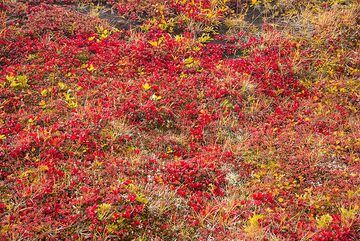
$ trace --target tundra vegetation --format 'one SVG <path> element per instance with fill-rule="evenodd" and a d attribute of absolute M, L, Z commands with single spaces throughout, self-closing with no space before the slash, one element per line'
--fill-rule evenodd
<path fill-rule="evenodd" d="M 0 240 L 130 240 L 145 241 L 158 240 L 331 241 L 354 241 L 360 239 L 359 209 L 360 193 L 359 164 L 360 143 L 359 20 L 360 12 L 358 0 L 242 0 L 98 0 L 0 0 Z"/>

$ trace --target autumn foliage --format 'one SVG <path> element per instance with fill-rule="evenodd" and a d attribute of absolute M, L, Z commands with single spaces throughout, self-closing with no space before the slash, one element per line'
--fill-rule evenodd
<path fill-rule="evenodd" d="M 351 241 L 359 240 L 360 185 L 359 172 L 360 134 L 359 97 L 359 1 L 343 0 L 321 1 L 263 0 L 247 1 L 225 0 L 168 0 L 164 1 L 106 0 L 101 1 L 79 0 L 2 0 L 0 7 L 0 240 L 280 240 Z"/>

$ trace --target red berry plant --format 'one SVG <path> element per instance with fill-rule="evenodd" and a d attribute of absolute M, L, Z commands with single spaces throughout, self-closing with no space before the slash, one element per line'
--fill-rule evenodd
<path fill-rule="evenodd" d="M 360 108 L 358 1 L 289 1 L 169 0 L 163 1 L 105 0 L 101 1 L 81 0 L 14 1 L 2 0 L 0 7 L 0 240 L 270 240 L 356 241 L 360 239 L 359 198 Z"/>

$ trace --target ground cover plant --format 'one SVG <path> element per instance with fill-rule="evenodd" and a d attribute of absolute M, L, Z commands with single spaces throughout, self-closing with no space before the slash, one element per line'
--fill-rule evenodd
<path fill-rule="evenodd" d="M 273 240 L 355 241 L 360 239 L 359 206 L 360 189 L 359 168 L 360 139 L 359 92 L 359 2 L 354 0 L 308 1 L 282 0 L 146 0 L 142 1 L 130 0 L 0 0 L 0 240 Z"/>

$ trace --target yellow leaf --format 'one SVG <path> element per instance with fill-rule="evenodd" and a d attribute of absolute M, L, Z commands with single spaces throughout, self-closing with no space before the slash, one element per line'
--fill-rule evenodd
<path fill-rule="evenodd" d="M 99 220 L 103 220 L 108 213 L 111 208 L 111 204 L 105 203 L 103 203 L 99 205 L 96 211 L 97 211 L 97 215 Z"/>
<path fill-rule="evenodd" d="M 212 39 L 209 34 L 205 33 L 207 34 L 203 33 L 201 37 L 198 38 L 198 41 L 201 43 L 205 43 L 212 40 Z"/>
<path fill-rule="evenodd" d="M 196 51 L 196 52 L 201 50 L 202 49 L 198 46 L 193 47 L 193 50 Z"/>
<path fill-rule="evenodd" d="M 260 4 L 259 0 L 251 0 L 251 5 L 254 6 L 259 5 Z"/>
<path fill-rule="evenodd" d="M 32 125 L 36 122 L 31 118 L 28 120 L 28 122 L 31 126 Z"/>
<path fill-rule="evenodd" d="M 259 223 L 259 220 L 263 218 L 265 216 L 261 214 L 254 214 L 253 216 L 249 218 L 244 228 L 244 231 L 251 237 L 261 236 L 260 235 L 260 234 L 262 231 L 262 229 Z"/>
<path fill-rule="evenodd" d="M 7 234 L 8 233 L 10 229 L 10 225 L 3 225 L 5 226 L 1 227 L 0 233 L 3 234 Z"/>
<path fill-rule="evenodd" d="M 5 77 L 8 82 L 10 82 L 10 87 L 21 89 L 21 88 L 25 88 L 29 87 L 28 82 L 27 76 L 25 75 L 20 75 L 16 77 L 12 76 L 13 75 L 9 75 Z"/>
<path fill-rule="evenodd" d="M 39 171 L 46 171 L 50 168 L 46 165 L 40 165 L 38 168 Z"/>
<path fill-rule="evenodd" d="M 161 99 L 163 97 L 159 96 L 158 96 L 154 94 L 151 96 L 151 99 L 157 101 Z"/>
<path fill-rule="evenodd" d="M 106 230 L 110 233 L 114 233 L 118 228 L 119 227 L 115 224 L 107 224 L 106 226 Z"/>
<path fill-rule="evenodd" d="M 44 108 L 46 106 L 46 102 L 43 100 L 42 99 L 39 103 L 40 106 Z"/>
<path fill-rule="evenodd" d="M 176 35 L 175 37 L 175 41 L 178 42 L 180 42 L 182 38 L 182 36 L 180 35 Z"/>
<path fill-rule="evenodd" d="M 99 161 L 96 161 L 94 162 L 95 166 L 100 167 L 103 165 L 103 162 Z"/>
<path fill-rule="evenodd" d="M 90 64 L 88 68 L 87 66 L 87 70 L 91 72 L 95 70 L 94 66 L 92 65 L 94 64 Z"/>
<path fill-rule="evenodd" d="M 146 92 L 148 90 L 151 89 L 151 85 L 149 83 L 145 83 L 142 87 Z"/>
<path fill-rule="evenodd" d="M 65 90 L 67 87 L 67 85 L 65 83 L 61 82 L 59 82 L 58 85 L 59 86 L 61 90 Z"/>
<path fill-rule="evenodd" d="M 41 95 L 44 97 L 47 96 L 48 91 L 46 90 L 48 89 L 45 89 L 41 91 Z"/>
<path fill-rule="evenodd" d="M 100 40 L 104 39 L 108 37 L 110 33 L 109 32 L 106 28 L 102 33 L 101 32 L 99 39 L 100 37 Z"/>
<path fill-rule="evenodd" d="M 19 75 L 17 78 L 19 86 L 23 88 L 28 87 L 28 80 L 26 75 Z"/>
<path fill-rule="evenodd" d="M 358 212 L 359 208 L 360 207 L 356 205 L 354 208 L 350 208 L 348 209 L 340 207 L 341 218 L 344 223 L 348 224 L 353 220 L 354 220 Z"/>
<path fill-rule="evenodd" d="M 188 65 L 189 64 L 193 63 L 194 61 L 195 60 L 191 57 L 189 57 L 185 59 L 184 62 L 184 63 Z"/>
<path fill-rule="evenodd" d="M 71 93 L 64 93 L 65 100 L 68 101 L 72 100 L 73 99 L 70 94 Z"/>
<path fill-rule="evenodd" d="M 72 108 L 72 109 L 77 107 L 78 106 L 77 102 L 73 101 L 69 101 L 68 104 L 69 107 Z"/>
<path fill-rule="evenodd" d="M 137 194 L 136 198 L 136 202 L 137 201 L 141 203 L 147 204 L 148 202 L 148 200 L 141 194 Z"/>
<path fill-rule="evenodd" d="M 149 41 L 149 44 L 153 46 L 153 47 L 157 47 L 159 45 L 158 41 Z"/>
<path fill-rule="evenodd" d="M 317 225 L 319 228 L 323 228 L 328 227 L 331 222 L 332 222 L 333 218 L 330 216 L 332 215 L 326 214 L 324 215 L 323 215 L 319 218 L 317 218 Z"/>
<path fill-rule="evenodd" d="M 27 170 L 21 173 L 19 176 L 21 178 L 27 177 L 29 174 L 34 173 L 34 171 L 30 169 L 31 170 Z"/>
<path fill-rule="evenodd" d="M 254 214 L 250 219 L 249 217 L 248 223 L 249 225 L 254 226 L 259 226 L 259 222 L 257 222 L 265 216 L 261 214 Z"/>
<path fill-rule="evenodd" d="M 172 154 L 174 152 L 171 146 L 168 146 L 166 149 L 166 153 L 168 154 Z"/>
<path fill-rule="evenodd" d="M 7 81 L 11 82 L 15 81 L 15 77 L 12 75 L 7 75 L 6 78 Z"/>
<path fill-rule="evenodd" d="M 182 73 L 179 75 L 180 79 L 186 78 L 187 76 L 187 74 L 183 73 Z"/>

